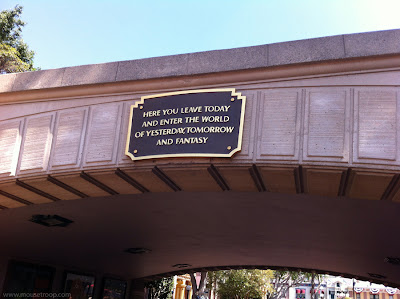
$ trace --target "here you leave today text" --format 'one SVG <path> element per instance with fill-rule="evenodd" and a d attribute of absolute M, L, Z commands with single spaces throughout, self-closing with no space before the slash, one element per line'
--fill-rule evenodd
<path fill-rule="evenodd" d="M 183 107 L 144 111 L 140 111 L 143 120 L 141 125 L 141 129 L 134 132 L 134 138 L 138 139 L 150 137 L 158 137 L 152 139 L 156 146 L 160 146 L 192 144 L 205 144 L 209 142 L 210 134 L 230 134 L 234 131 L 235 127 L 228 124 L 230 120 L 229 112 L 231 105 L 198 105 L 196 106 L 189 106 Z"/>

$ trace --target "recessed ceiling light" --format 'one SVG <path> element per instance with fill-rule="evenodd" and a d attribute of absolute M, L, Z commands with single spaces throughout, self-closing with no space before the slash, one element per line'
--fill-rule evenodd
<path fill-rule="evenodd" d="M 30 221 L 35 223 L 49 227 L 53 227 L 56 226 L 61 227 L 65 227 L 70 224 L 74 222 L 73 221 L 58 215 L 33 215 Z"/>
<path fill-rule="evenodd" d="M 385 262 L 395 265 L 400 265 L 400 257 L 386 257 L 384 260 Z"/>
<path fill-rule="evenodd" d="M 185 268 L 193 266 L 189 264 L 174 264 L 176 265 L 172 265 L 172 267 L 179 268 Z"/>
<path fill-rule="evenodd" d="M 151 250 L 146 248 L 129 248 L 124 251 L 132 254 L 142 254 L 151 252 Z"/>
<path fill-rule="evenodd" d="M 372 273 L 368 273 L 368 275 L 374 278 L 381 279 L 387 278 L 386 277 L 386 276 L 378 274 Z"/>

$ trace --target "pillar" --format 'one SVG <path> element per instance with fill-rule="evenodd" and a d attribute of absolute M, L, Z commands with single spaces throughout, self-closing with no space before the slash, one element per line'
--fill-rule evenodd
<path fill-rule="evenodd" d="M 192 285 L 190 281 L 186 281 L 186 294 L 185 299 L 190 299 L 192 298 L 193 290 Z M 188 291 L 187 285 L 188 286 L 190 286 L 190 290 Z"/>
<path fill-rule="evenodd" d="M 0 298 L 3 290 L 3 287 L 7 271 L 8 267 L 8 258 L 4 257 L 0 257 L 0 292 L 1 290 L 0 296 Z"/>
<path fill-rule="evenodd" d="M 143 279 L 136 279 L 131 281 L 130 291 L 130 295 L 129 298 L 132 299 L 146 299 L 145 296 L 145 283 Z"/>
<path fill-rule="evenodd" d="M 184 298 L 185 294 L 186 286 L 182 280 L 180 279 L 178 279 L 177 282 L 175 294 L 175 298 L 173 299 L 186 299 Z"/>

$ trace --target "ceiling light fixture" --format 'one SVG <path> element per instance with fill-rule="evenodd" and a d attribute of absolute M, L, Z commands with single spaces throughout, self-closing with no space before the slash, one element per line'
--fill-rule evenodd
<path fill-rule="evenodd" d="M 193 265 L 187 264 L 174 264 L 176 265 L 172 265 L 172 267 L 179 268 L 179 269 L 184 268 L 190 267 Z"/>
<path fill-rule="evenodd" d="M 30 221 L 47 227 L 56 227 L 54 226 L 61 227 L 65 227 L 72 223 L 73 223 L 73 221 L 58 215 L 33 215 Z"/>
<path fill-rule="evenodd" d="M 384 260 L 385 262 L 395 265 L 400 265 L 400 257 L 386 257 Z"/>
<path fill-rule="evenodd" d="M 142 254 L 151 252 L 151 250 L 146 248 L 141 248 L 137 247 L 139 248 L 129 248 L 125 250 L 125 252 L 133 254 Z"/>

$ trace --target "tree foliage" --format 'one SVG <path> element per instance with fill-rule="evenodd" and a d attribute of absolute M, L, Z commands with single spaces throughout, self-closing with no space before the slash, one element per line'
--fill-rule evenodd
<path fill-rule="evenodd" d="M 151 299 L 171 299 L 172 297 L 173 281 L 173 277 L 168 277 L 170 278 L 164 278 L 146 283 L 146 288 L 148 288 L 149 294 L 148 298 Z"/>
<path fill-rule="evenodd" d="M 23 72 L 29 70 L 29 65 L 20 58 L 18 51 L 14 48 L 6 44 L 0 43 L 0 72 L 3 73 L 8 73 Z"/>
<path fill-rule="evenodd" d="M 304 283 L 311 283 L 312 299 L 315 299 L 315 295 L 318 291 L 320 287 L 324 277 L 318 274 L 296 271 L 262 270 L 231 270 L 225 271 L 208 272 L 207 285 L 213 294 L 217 293 L 220 299 L 243 299 L 256 298 L 277 299 L 286 298 L 290 288 L 299 286 Z"/>
<path fill-rule="evenodd" d="M 227 270 L 225 271 L 218 271 L 209 274 L 209 287 L 216 290 L 219 298 L 224 299 L 240 299 L 261 298 L 265 298 L 266 294 L 271 291 L 272 287 L 273 271 L 269 270 Z"/>
<path fill-rule="evenodd" d="M 28 45 L 23 40 L 21 35 L 22 29 L 26 24 L 20 19 L 23 7 L 18 5 L 14 9 L 8 10 L 4 10 L 0 12 L 0 73 L 6 73 L 30 71 L 35 70 L 33 64 L 34 52 L 28 48 Z"/>

